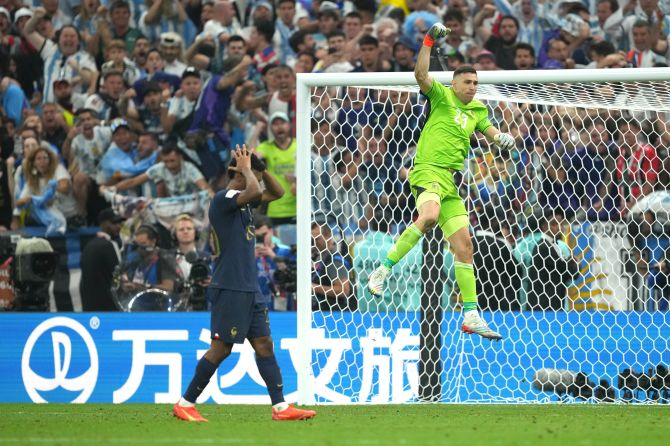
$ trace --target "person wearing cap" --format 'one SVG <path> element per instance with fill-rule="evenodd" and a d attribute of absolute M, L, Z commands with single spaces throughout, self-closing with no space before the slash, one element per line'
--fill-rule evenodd
<path fill-rule="evenodd" d="M 272 220 L 274 226 L 285 224 L 294 224 L 296 216 L 295 174 L 297 145 L 295 139 L 291 137 L 291 128 L 288 116 L 283 112 L 274 112 L 269 119 L 270 127 L 273 135 L 273 139 L 265 141 L 258 145 L 256 150 L 265 161 L 268 172 L 274 176 L 285 192 L 281 198 L 268 204 L 267 214 Z"/>
<path fill-rule="evenodd" d="M 455 182 L 453 174 L 463 169 L 470 147 L 471 136 L 477 130 L 501 152 L 509 152 L 515 148 L 516 142 L 513 136 L 494 127 L 489 120 L 487 107 L 475 98 L 478 85 L 477 71 L 471 66 L 462 66 L 453 72 L 451 87 L 446 87 L 429 75 L 430 55 L 436 40 L 446 37 L 449 31 L 443 24 L 437 22 L 428 29 L 418 56 L 414 73 L 420 90 L 430 101 L 431 111 L 420 133 L 413 167 L 408 176 L 411 190 L 415 197 L 419 215 L 416 221 L 404 230 L 382 264 L 369 276 L 368 289 L 373 295 L 383 295 L 387 276 L 391 273 L 391 269 L 422 239 L 424 234 L 439 225 L 454 255 L 455 263 L 455 277 L 463 299 L 463 319 L 461 327 L 464 332 L 478 335 L 490 340 L 501 340 L 502 336 L 490 328 L 478 311 L 477 286 L 473 261 L 473 246 L 469 228 L 468 214 Z"/>
<path fill-rule="evenodd" d="M 135 128 L 154 133 L 159 136 L 162 143 L 168 138 L 161 126 L 161 105 L 163 101 L 167 96 L 167 92 L 164 94 L 158 82 L 152 80 L 143 84 L 143 96 L 141 105 L 136 108 L 130 99 L 137 93 L 132 89 L 128 90 L 122 101 L 122 107 L 126 106 L 126 111 L 125 115 L 128 120 L 133 123 Z"/>
<path fill-rule="evenodd" d="M 98 173 L 97 180 L 98 184 L 109 186 L 116 184 L 122 179 L 135 176 L 145 172 L 150 167 L 154 164 L 157 156 L 156 152 L 144 159 L 140 159 L 137 151 L 133 145 L 133 133 L 127 121 L 121 118 L 117 118 L 112 121 L 110 127 L 112 134 L 112 143 L 102 158 L 98 167 Z"/>
<path fill-rule="evenodd" d="M 451 51 L 447 52 L 445 56 L 446 60 L 447 68 L 450 71 L 454 71 L 461 66 L 465 64 L 465 57 L 459 52 L 453 49 Z"/>
<path fill-rule="evenodd" d="M 410 40 L 403 36 L 401 36 L 393 47 L 393 56 L 392 71 L 397 72 L 407 72 L 414 71 L 416 50 L 414 44 Z"/>
<path fill-rule="evenodd" d="M 112 293 L 114 278 L 114 270 L 120 262 L 120 257 L 122 243 L 119 234 L 123 223 L 125 219 L 114 212 L 112 208 L 102 209 L 98 216 L 98 223 L 100 228 L 95 237 L 86 243 L 81 254 L 81 279 L 79 288 L 82 301 L 82 311 L 119 311 Z"/>
<path fill-rule="evenodd" d="M 175 139 L 182 142 L 188 130 L 191 126 L 193 115 L 195 105 L 202 91 L 202 81 L 200 75 L 200 71 L 194 67 L 187 67 L 183 72 L 181 76 L 180 89 L 181 94 L 161 103 L 161 125 L 165 133 L 169 135 L 169 139 Z"/>
<path fill-rule="evenodd" d="M 94 80 L 97 69 L 94 61 L 90 54 L 80 48 L 81 41 L 77 29 L 68 25 L 63 27 L 59 30 L 57 43 L 43 37 L 36 29 L 39 23 L 45 18 L 46 12 L 44 8 L 39 7 L 34 9 L 34 14 L 25 25 L 24 34 L 29 43 L 39 51 L 44 63 L 44 88 L 42 93 L 44 102 L 53 102 L 55 98 L 53 94 L 53 81 L 57 78 L 67 78 L 72 84 L 76 84 L 76 91 L 83 93 Z"/>
<path fill-rule="evenodd" d="M 147 3 L 147 11 L 143 12 L 137 22 L 139 29 L 143 35 L 153 42 L 163 39 L 163 35 L 167 31 L 174 35 L 179 36 L 182 42 L 193 42 L 198 30 L 188 16 L 181 1 L 149 0 Z"/>
<path fill-rule="evenodd" d="M 495 60 L 496 56 L 491 52 L 485 49 L 480 50 L 475 57 L 475 68 L 480 71 L 491 71 L 499 69 L 496 64 Z"/>

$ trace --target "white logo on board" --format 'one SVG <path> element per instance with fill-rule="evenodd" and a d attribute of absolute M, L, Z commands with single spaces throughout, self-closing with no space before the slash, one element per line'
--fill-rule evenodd
<path fill-rule="evenodd" d="M 22 375 L 25 388 L 32 401 L 38 403 L 47 403 L 39 392 L 47 392 L 60 388 L 73 392 L 80 392 L 78 396 L 71 401 L 75 403 L 83 403 L 87 401 L 95 388 L 99 371 L 98 353 L 92 337 L 85 327 L 75 320 L 67 317 L 54 317 L 43 322 L 34 329 L 26 342 L 22 356 Z M 44 377 L 32 370 L 30 362 L 33 351 L 38 340 L 46 333 L 50 333 L 53 347 L 53 376 Z M 67 332 L 58 330 L 58 328 L 67 328 L 75 332 L 83 341 L 87 349 L 90 360 L 90 367 L 78 376 L 73 377 L 68 375 L 73 354 L 72 349 L 72 340 Z"/>

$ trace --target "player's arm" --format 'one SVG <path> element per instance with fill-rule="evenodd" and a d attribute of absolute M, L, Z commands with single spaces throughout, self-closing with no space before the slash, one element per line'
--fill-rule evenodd
<path fill-rule="evenodd" d="M 244 176 L 246 184 L 245 189 L 236 197 L 236 201 L 238 208 L 257 201 L 262 198 L 262 190 L 259 181 L 251 168 L 251 152 L 247 149 L 246 144 L 241 147 L 238 144 L 233 154 L 236 160 L 236 166 L 228 168 Z"/>
<path fill-rule="evenodd" d="M 272 174 L 271 175 L 266 169 L 263 173 L 262 179 L 265 186 L 266 187 L 262 194 L 261 200 L 265 203 L 277 200 L 283 196 L 285 192 L 281 185 Z"/>
<path fill-rule="evenodd" d="M 445 37 L 450 30 L 440 23 L 435 23 L 427 32 L 424 38 L 423 44 L 417 57 L 414 74 L 418 84 L 422 93 L 426 94 L 432 89 L 433 79 L 429 74 L 430 58 L 431 50 L 434 44 L 435 40 Z"/>
<path fill-rule="evenodd" d="M 488 141 L 496 145 L 503 150 L 508 151 L 514 149 L 515 145 L 515 140 L 513 136 L 508 133 L 504 133 L 500 132 L 500 130 L 493 126 L 491 126 L 483 132 Z"/>

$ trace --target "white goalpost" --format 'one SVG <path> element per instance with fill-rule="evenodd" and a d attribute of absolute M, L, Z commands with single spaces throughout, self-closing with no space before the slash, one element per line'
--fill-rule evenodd
<path fill-rule="evenodd" d="M 670 68 L 642 69 L 499 71 L 480 72 L 477 98 L 487 106 L 492 124 L 516 137 L 517 149 L 504 153 L 476 134 L 463 171 L 454 176 L 470 214 L 478 282 L 478 300 L 484 319 L 505 337 L 499 344 L 460 333 L 460 294 L 453 276 L 453 259 L 439 229 L 428 234 L 394 269 L 383 297 L 375 298 L 366 291 L 367 277 L 384 259 L 385 252 L 417 213 L 407 179 L 426 108 L 426 99 L 419 94 L 413 73 L 373 73 L 297 74 L 297 271 L 298 403 L 303 404 L 345 404 L 421 402 L 482 403 L 615 402 L 670 402 L 670 340 L 669 285 L 663 262 L 670 243 Z M 432 72 L 432 78 L 448 85 L 452 73 Z"/>

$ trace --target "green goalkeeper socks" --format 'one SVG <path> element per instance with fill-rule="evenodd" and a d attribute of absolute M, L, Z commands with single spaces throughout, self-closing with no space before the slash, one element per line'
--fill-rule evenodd
<path fill-rule="evenodd" d="M 402 259 L 416 244 L 421 238 L 423 234 L 416 226 L 412 224 L 404 230 L 390 251 L 388 252 L 387 257 L 383 264 L 390 269 Z"/>
<path fill-rule="evenodd" d="M 460 289 L 463 300 L 463 311 L 477 310 L 477 299 L 476 282 L 473 265 L 456 261 L 454 264 L 455 266 L 455 275 L 456 281 Z"/>

